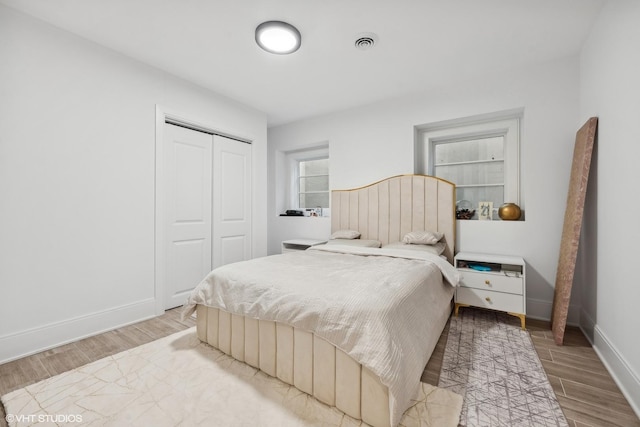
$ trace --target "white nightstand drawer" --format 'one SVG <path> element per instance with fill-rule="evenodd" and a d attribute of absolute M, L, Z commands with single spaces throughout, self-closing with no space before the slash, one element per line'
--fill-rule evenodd
<path fill-rule="evenodd" d="M 456 303 L 469 305 L 514 313 L 524 313 L 523 304 L 523 299 L 521 295 L 512 294 L 482 290 L 478 289 L 461 287 L 457 289 L 456 299 Z"/>
<path fill-rule="evenodd" d="M 502 292 L 513 294 L 522 295 L 523 293 L 523 278 L 519 277 L 507 276 L 499 273 L 491 274 L 483 272 L 475 272 L 466 270 L 460 271 L 463 277 L 461 283 L 462 287 L 484 290 Z"/>

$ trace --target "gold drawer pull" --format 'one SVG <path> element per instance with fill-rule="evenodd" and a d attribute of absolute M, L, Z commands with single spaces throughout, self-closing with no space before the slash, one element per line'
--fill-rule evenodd
<path fill-rule="evenodd" d="M 491 284 L 490 280 L 485 280 L 485 284 L 487 285 L 491 285 Z"/>
<path fill-rule="evenodd" d="M 486 297 L 485 300 L 490 303 L 491 303 L 491 298 L 490 297 Z"/>

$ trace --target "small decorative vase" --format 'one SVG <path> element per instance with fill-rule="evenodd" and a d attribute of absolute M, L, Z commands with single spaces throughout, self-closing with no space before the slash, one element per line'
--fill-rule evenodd
<path fill-rule="evenodd" d="M 505 203 L 498 209 L 498 213 L 499 217 L 503 220 L 518 220 L 521 215 L 521 210 L 519 206 L 514 203 Z"/>

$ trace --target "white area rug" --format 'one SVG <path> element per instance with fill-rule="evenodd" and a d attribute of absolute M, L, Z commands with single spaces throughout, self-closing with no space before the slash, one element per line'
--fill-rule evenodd
<path fill-rule="evenodd" d="M 362 423 L 286 384 L 228 356 L 198 340 L 194 328 L 187 330 L 92 363 L 4 395 L 2 399 L 10 426 L 45 425 L 135 426 L 309 426 L 313 425 L 334 426 L 358 426 Z M 457 426 L 462 403 L 462 396 L 422 383 L 422 390 L 414 405 L 407 410 L 401 422 L 401 426 Z"/>
<path fill-rule="evenodd" d="M 521 329 L 519 320 L 514 322 L 512 317 L 502 313 L 462 307 L 458 318 L 452 317 L 440 375 L 439 386 L 460 394 L 465 397 L 460 422 L 461 426 L 506 426 L 569 426 L 565 418 L 535 350 L 528 332 Z"/>

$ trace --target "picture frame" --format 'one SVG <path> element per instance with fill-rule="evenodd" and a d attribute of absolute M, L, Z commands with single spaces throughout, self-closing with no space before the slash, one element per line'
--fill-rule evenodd
<path fill-rule="evenodd" d="M 478 205 L 478 219 L 481 220 L 492 220 L 493 214 L 493 202 L 487 201 L 481 201 Z"/>

